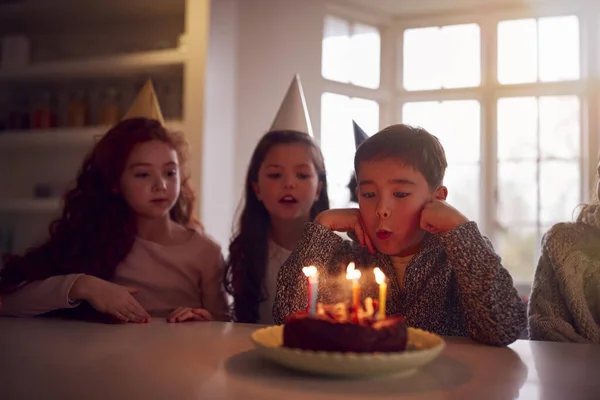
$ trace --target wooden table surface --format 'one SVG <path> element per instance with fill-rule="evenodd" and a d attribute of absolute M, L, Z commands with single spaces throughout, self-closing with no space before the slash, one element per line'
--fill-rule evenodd
<path fill-rule="evenodd" d="M 259 357 L 249 339 L 250 333 L 259 326 L 216 322 L 172 324 L 157 320 L 145 325 L 107 325 L 57 320 L 0 318 L 0 399 L 282 399 L 286 400 L 305 399 L 403 398 L 408 399 L 526 399 L 555 400 L 600 399 L 600 346 L 520 341 L 506 348 L 484 347 L 464 338 L 448 338 L 445 350 L 435 361 L 412 376 L 403 378 L 391 376 L 366 380 L 337 379 L 309 376 L 287 370 Z"/>

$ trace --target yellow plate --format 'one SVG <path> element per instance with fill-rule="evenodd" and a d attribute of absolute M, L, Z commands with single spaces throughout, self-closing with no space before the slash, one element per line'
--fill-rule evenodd
<path fill-rule="evenodd" d="M 389 353 L 361 353 L 320 352 L 301 350 L 283 347 L 283 325 L 279 325 L 256 330 L 250 337 L 261 355 L 281 365 L 305 372 L 322 375 L 353 377 L 364 377 L 384 375 L 394 373 L 410 373 L 434 360 L 444 348 L 446 342 L 439 336 L 416 328 L 408 328 L 408 350 L 403 352 Z"/>

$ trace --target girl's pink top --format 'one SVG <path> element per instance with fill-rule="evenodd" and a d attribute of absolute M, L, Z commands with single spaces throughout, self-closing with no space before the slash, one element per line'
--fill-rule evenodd
<path fill-rule="evenodd" d="M 228 307 L 223 285 L 224 262 L 219 245 L 203 233 L 194 231 L 194 235 L 186 242 L 180 245 L 165 246 L 139 238 L 136 239 L 130 252 L 123 262 L 118 265 L 112 283 L 140 289 L 134 296 L 142 306 L 153 316 L 166 317 L 177 307 L 203 308 L 212 313 L 214 320 L 229 321 Z M 18 290 L 10 294 L 2 296 L 0 315 L 23 317 L 34 316 L 59 309 L 77 307 L 80 303 L 69 300 L 69 293 L 74 283 L 82 274 L 70 274 L 57 276 L 25 284 Z"/>

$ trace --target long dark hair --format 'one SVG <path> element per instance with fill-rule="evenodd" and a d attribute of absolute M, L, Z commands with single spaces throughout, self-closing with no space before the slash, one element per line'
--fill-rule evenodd
<path fill-rule="evenodd" d="M 23 255 L 5 255 L 5 267 L 0 273 L 0 293 L 10 292 L 17 288 L 21 283 L 44 279 L 52 276 L 76 273 L 82 273 L 109 280 L 113 277 L 117 265 L 127 256 L 133 245 L 136 233 L 135 215 L 116 189 L 128 158 L 135 145 L 154 140 L 166 143 L 177 151 L 181 168 L 181 193 L 170 213 L 171 219 L 183 225 L 194 225 L 196 220 L 193 214 L 195 200 L 185 165 L 187 158 L 187 144 L 182 135 L 168 132 L 158 121 L 142 118 L 134 118 L 122 121 L 105 134 L 86 157 L 76 179 L 75 187 L 66 193 L 63 199 L 64 204 L 62 215 L 50 224 L 49 237 L 43 244 L 31 248 Z"/>
<path fill-rule="evenodd" d="M 270 217 L 262 202 L 258 200 L 253 189 L 253 183 L 257 183 L 259 170 L 269 151 L 276 145 L 300 143 L 306 145 L 310 152 L 319 180 L 323 186 L 318 199 L 311 209 L 311 219 L 329 207 L 325 169 L 322 153 L 310 136 L 304 133 L 288 130 L 269 132 L 263 136 L 255 148 L 249 165 L 245 183 L 245 193 L 238 209 L 244 208 L 239 215 L 237 226 L 229 248 L 229 256 L 226 269 L 225 284 L 226 290 L 234 299 L 234 318 L 236 322 L 256 323 L 259 318 L 259 304 L 267 299 L 268 295 L 264 282 L 268 253 L 268 237 L 270 226 Z"/>

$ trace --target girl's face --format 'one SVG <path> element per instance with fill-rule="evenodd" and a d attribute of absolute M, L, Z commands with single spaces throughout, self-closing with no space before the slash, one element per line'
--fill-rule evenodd
<path fill-rule="evenodd" d="M 311 208 L 318 199 L 323 185 L 320 181 L 308 146 L 300 143 L 275 145 L 270 149 L 260 167 L 258 174 L 258 181 L 253 183 L 253 188 L 257 197 L 264 205 L 272 219 L 290 220 L 309 217 Z"/>
<path fill-rule="evenodd" d="M 178 157 L 176 151 L 166 143 L 157 140 L 153 140 L 135 145 L 128 158 L 124 170 L 121 176 L 119 190 L 128 204 L 138 216 L 150 218 L 158 218 L 167 216 L 179 197 L 181 183 Z"/>

